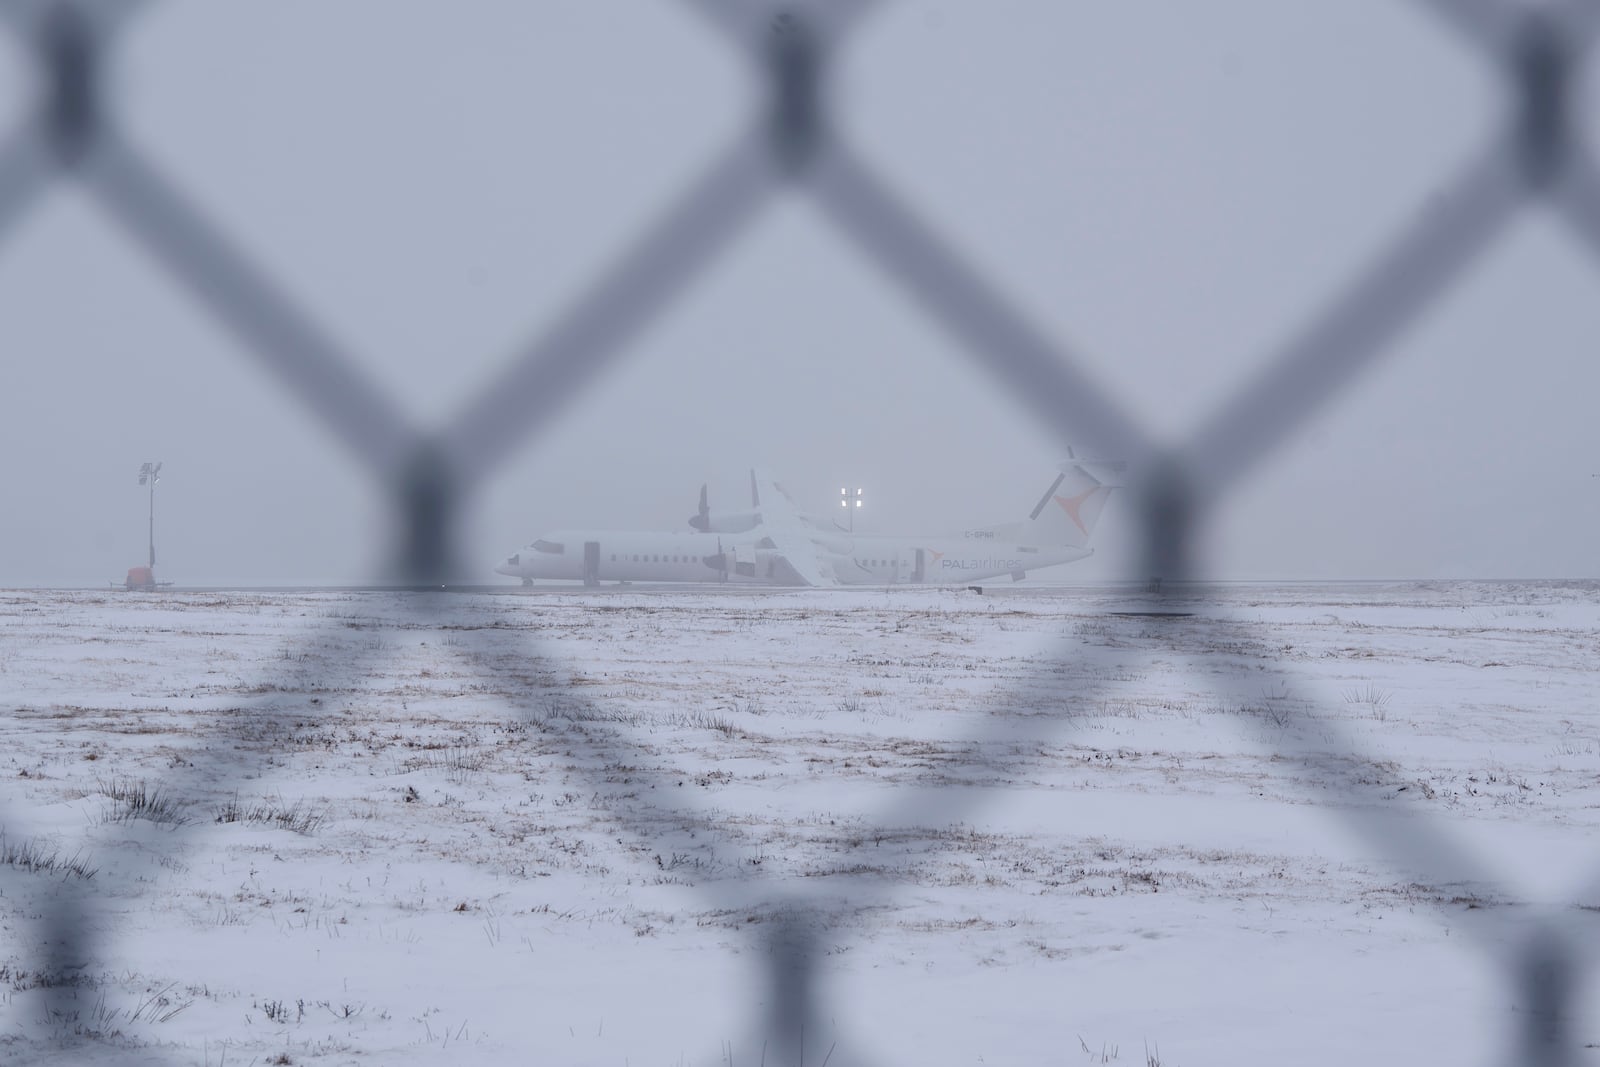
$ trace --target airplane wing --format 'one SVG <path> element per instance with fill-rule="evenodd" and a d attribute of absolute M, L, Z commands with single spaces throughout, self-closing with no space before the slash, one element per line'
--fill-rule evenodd
<path fill-rule="evenodd" d="M 763 471 L 751 469 L 752 498 L 760 503 L 760 513 L 764 534 L 771 539 L 775 549 L 794 573 L 793 578 L 800 584 L 812 586 L 837 586 L 839 581 L 823 563 L 804 520 L 785 490 Z"/>

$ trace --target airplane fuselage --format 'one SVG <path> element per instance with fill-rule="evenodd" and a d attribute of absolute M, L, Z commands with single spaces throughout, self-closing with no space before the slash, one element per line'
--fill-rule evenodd
<path fill-rule="evenodd" d="M 743 534 L 680 532 L 568 530 L 549 532 L 494 569 L 499 573 L 528 580 L 674 582 L 800 585 L 759 527 Z M 818 556 L 840 584 L 869 585 L 904 584 L 960 584 L 1005 575 L 1020 577 L 1028 571 L 1081 559 L 1091 554 L 1090 548 L 1024 546 L 970 538 L 914 538 L 886 536 L 855 536 L 839 532 L 815 531 L 812 537 Z"/>
<path fill-rule="evenodd" d="M 1061 546 L 1045 547 L 956 538 L 910 538 L 891 536 L 828 536 L 818 536 L 817 543 L 842 584 L 962 584 L 999 576 L 1023 577 L 1028 571 L 1078 560 L 1093 554 L 1091 549 Z"/>
<path fill-rule="evenodd" d="M 724 556 L 724 545 L 732 547 L 734 539 L 726 535 L 683 532 L 563 530 L 549 532 L 495 568 L 496 572 L 529 580 L 680 582 L 714 582 L 738 578 L 737 569 L 729 565 L 726 577 L 719 557 Z"/>

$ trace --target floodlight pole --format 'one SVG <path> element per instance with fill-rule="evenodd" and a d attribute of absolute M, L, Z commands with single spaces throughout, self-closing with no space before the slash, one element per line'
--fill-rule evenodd
<path fill-rule="evenodd" d="M 140 485 L 149 484 L 149 537 L 148 564 L 152 571 L 156 563 L 153 536 L 153 505 L 155 485 L 159 480 L 159 474 L 162 464 L 158 462 L 145 462 L 140 469 Z"/>
<path fill-rule="evenodd" d="M 853 535 L 853 518 L 856 510 L 862 506 L 863 500 L 863 491 L 860 487 L 853 489 L 841 488 L 841 494 L 840 505 L 847 510 L 849 517 L 849 532 Z"/>

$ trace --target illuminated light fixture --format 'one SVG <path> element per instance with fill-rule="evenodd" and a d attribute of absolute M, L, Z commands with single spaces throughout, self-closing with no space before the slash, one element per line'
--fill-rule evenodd
<path fill-rule="evenodd" d="M 858 487 L 853 489 L 847 488 L 841 488 L 840 506 L 846 509 L 850 516 L 850 531 L 853 532 L 853 518 L 856 509 L 862 508 L 863 502 L 863 489 Z"/>

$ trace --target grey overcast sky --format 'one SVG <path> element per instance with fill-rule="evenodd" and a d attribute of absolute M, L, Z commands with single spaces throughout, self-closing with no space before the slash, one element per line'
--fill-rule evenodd
<path fill-rule="evenodd" d="M 1084 356 L 1089 373 L 1160 441 L 1178 445 L 1445 184 L 1503 120 L 1508 103 L 1489 70 L 1415 5 L 1399 2 L 935 0 L 879 5 L 836 58 L 828 85 L 834 118 L 860 152 L 1042 328 Z M 701 17 L 669 0 L 476 0 L 472 3 L 167 0 L 132 20 L 106 84 L 121 129 L 345 347 L 419 425 L 442 426 L 598 275 L 766 105 L 755 73 Z M 485 479 L 467 503 L 460 550 L 464 580 L 494 582 L 493 563 L 550 527 L 682 528 L 704 480 L 718 505 L 741 504 L 746 467 L 770 467 L 805 507 L 827 508 L 843 483 L 867 487 L 864 529 L 935 533 L 1019 517 L 1037 499 L 1064 444 L 1021 412 L 964 350 L 826 225 L 802 195 L 776 199 L 599 380 Z M 7 456 L 0 585 L 94 586 L 119 577 L 144 556 L 146 497 L 135 481 L 140 461 L 163 460 L 156 531 L 162 576 L 186 584 L 344 583 L 378 577 L 395 546 L 390 502 L 338 440 L 80 190 L 63 181 L 0 239 L 0 441 Z M 1582 246 L 1533 208 L 1352 387 L 1334 395 L 1222 502 L 1198 553 L 1204 572 L 1222 578 L 1593 576 L 1598 566 L 1600 269 Z M 1107 512 L 1096 555 L 1061 577 L 1129 577 L 1139 566 L 1127 501 Z M 8 40 L 0 53 L 0 126 L 16 129 L 37 92 L 31 58 Z"/>

